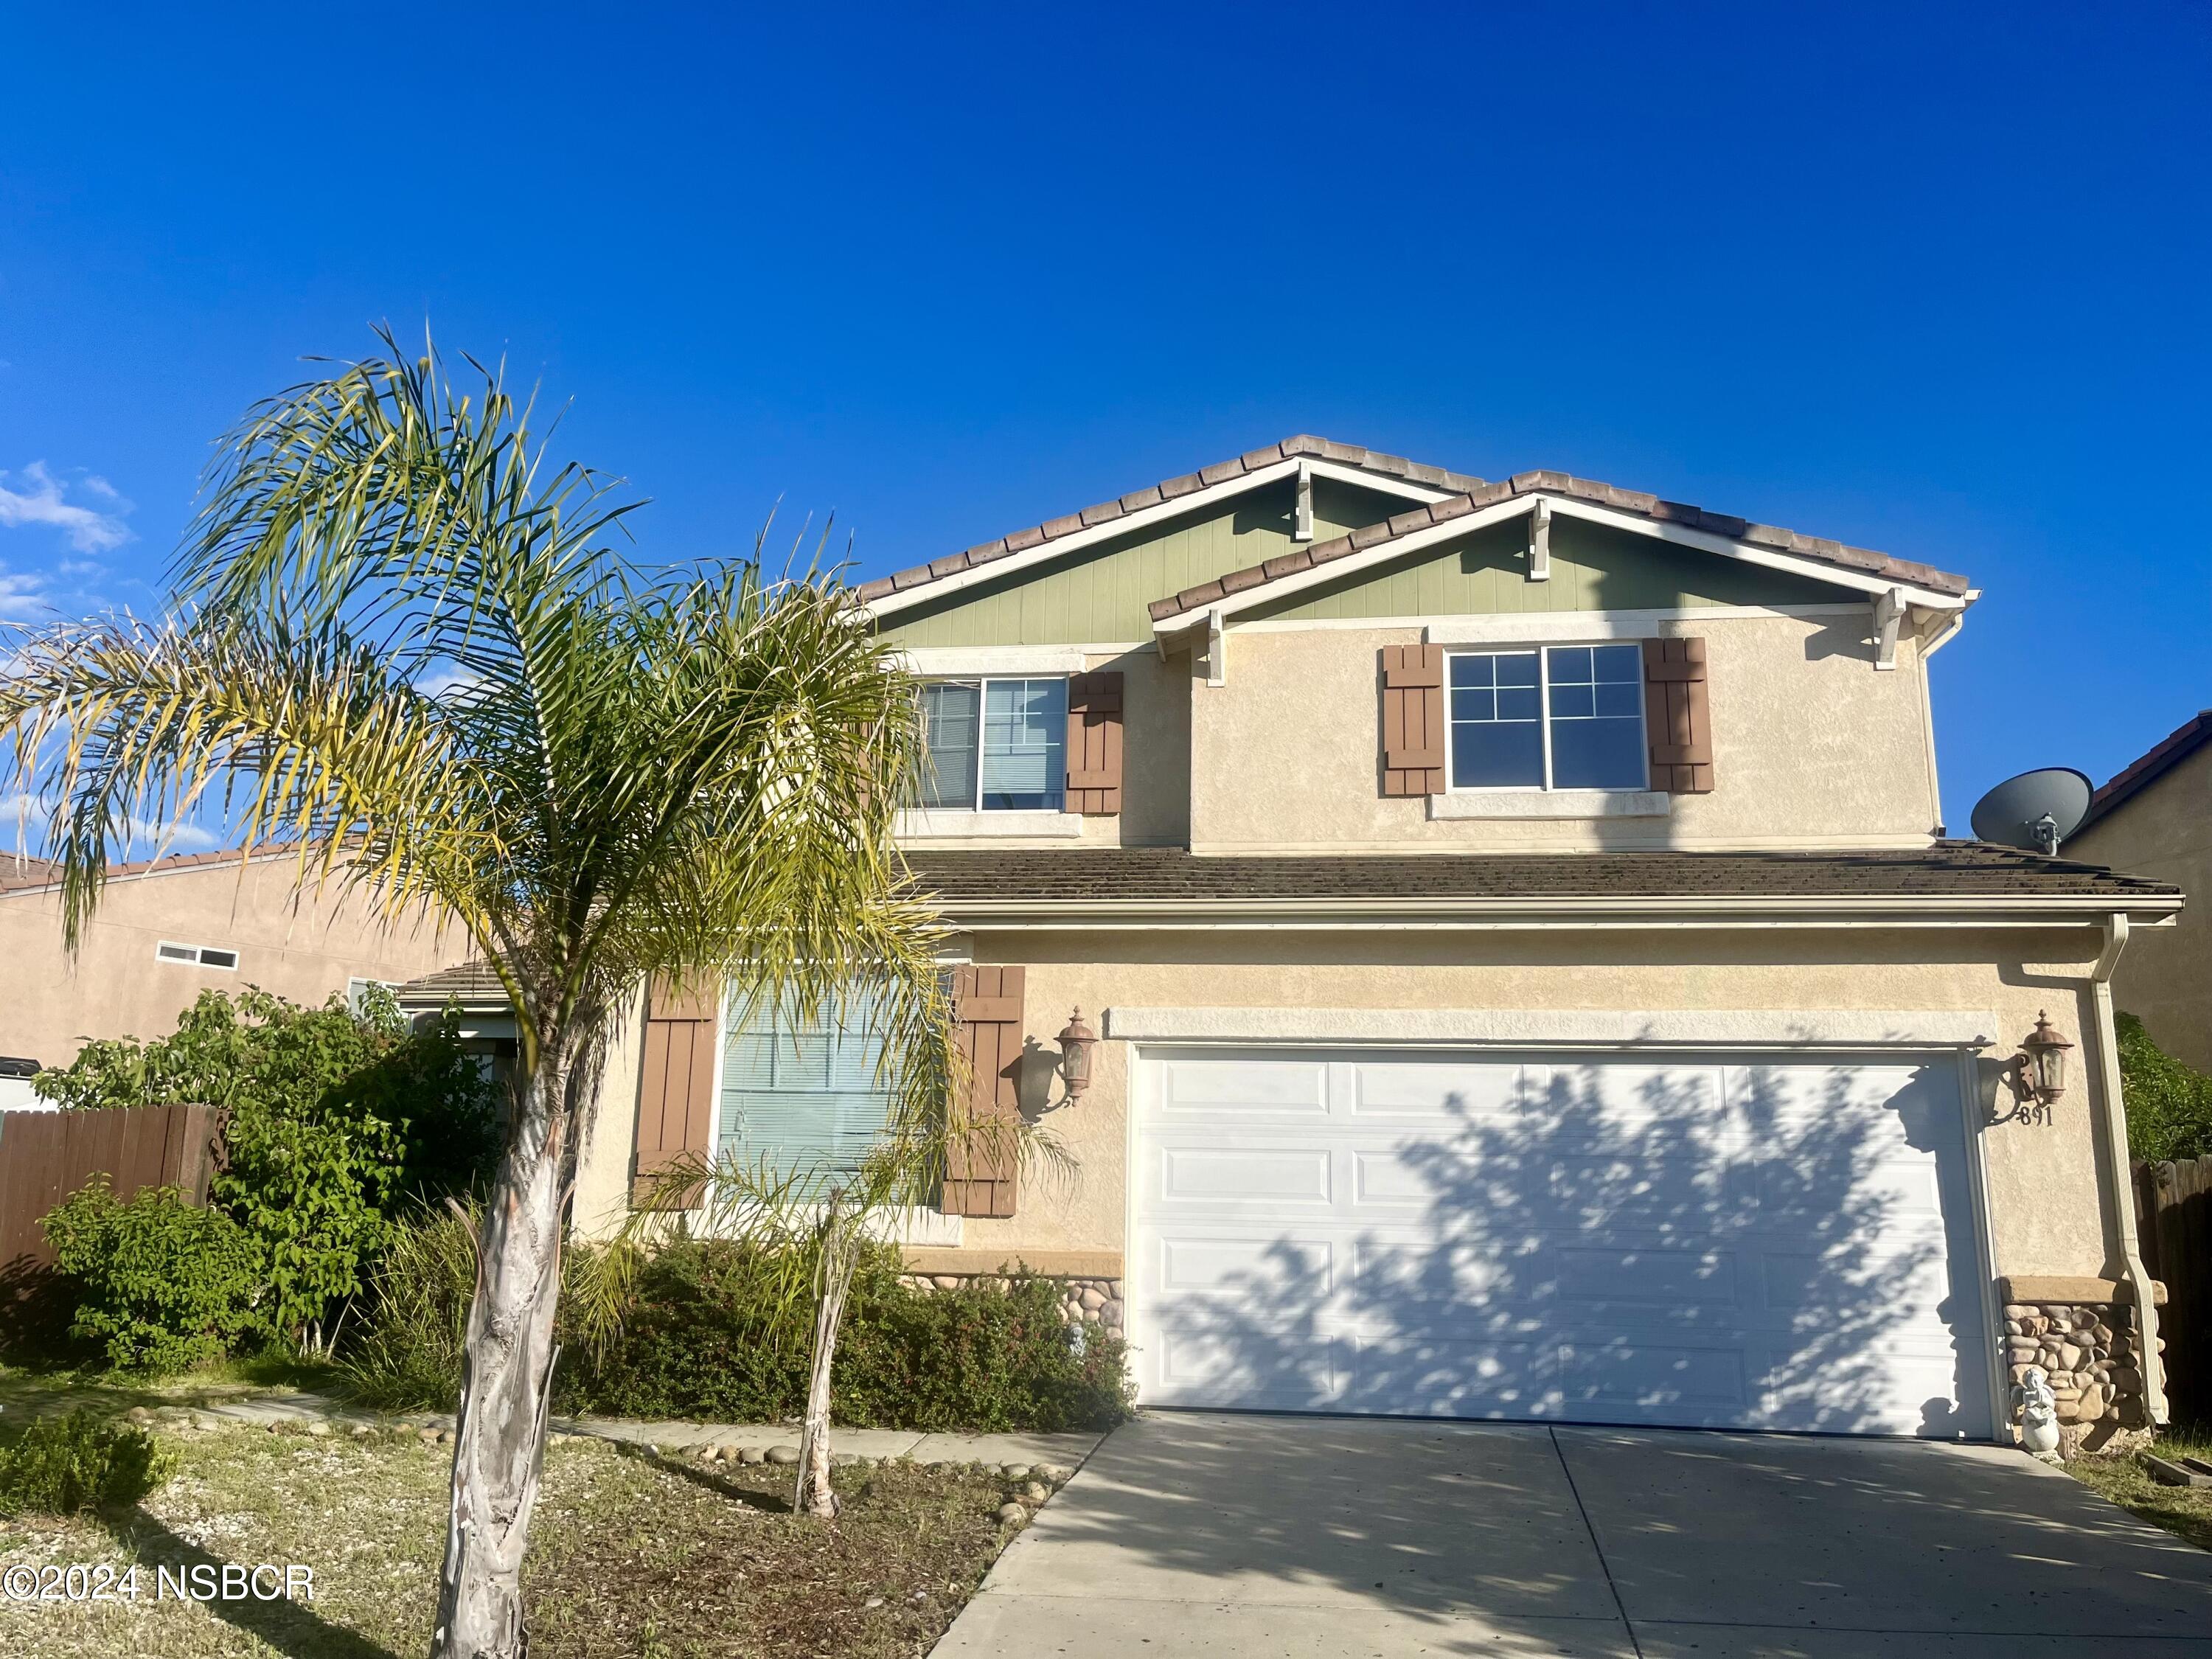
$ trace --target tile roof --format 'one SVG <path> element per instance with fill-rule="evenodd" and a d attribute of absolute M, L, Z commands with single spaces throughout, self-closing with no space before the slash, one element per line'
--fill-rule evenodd
<path fill-rule="evenodd" d="M 1846 569 L 1953 594 L 1963 594 L 1969 586 L 1968 578 L 1919 563 L 1638 492 L 1552 471 L 1534 471 L 1477 486 L 1443 501 L 1424 505 L 1337 538 L 1304 548 L 1150 603 L 1149 611 L 1155 623 L 1217 603 L 1229 596 L 1457 519 L 1516 496 L 1542 492 L 1583 500 L 1662 522 L 1674 523 Z"/>
<path fill-rule="evenodd" d="M 2120 805 L 2212 739 L 2212 708 L 2200 712 L 2126 767 L 2094 793 L 2090 810 L 2076 835 Z"/>
<path fill-rule="evenodd" d="M 486 1006 L 507 1007 L 508 1000 L 506 989 L 487 963 L 478 959 L 454 965 L 404 983 L 394 993 L 395 1000 L 403 1005 L 442 1006 L 451 1000 L 465 1008 Z"/>
<path fill-rule="evenodd" d="M 176 854 L 107 865 L 106 878 L 169 873 L 227 862 L 234 866 L 242 860 L 238 848 Z M 34 857 L 0 854 L 0 895 L 46 889 L 59 884 L 63 868 L 58 862 Z M 291 846 L 272 844 L 256 849 L 249 861 L 291 854 Z"/>
<path fill-rule="evenodd" d="M 1195 854 L 1176 848 L 914 851 L 907 860 L 919 883 L 956 915 L 964 907 L 988 902 L 1178 901 L 1712 899 L 2100 898 L 2163 900 L 2179 896 L 2177 888 L 2095 866 L 1960 840 L 1916 850 L 1847 852 L 1626 852 L 1553 854 L 1355 854 L 1308 856 Z"/>
<path fill-rule="evenodd" d="M 1463 492 L 1481 487 L 1481 478 L 1309 434 L 1299 434 L 1246 453 L 942 558 L 864 583 L 856 591 L 860 602 L 868 603 L 1016 554 L 1074 532 L 1103 524 L 1299 457 L 1327 460 L 1443 490 Z"/>

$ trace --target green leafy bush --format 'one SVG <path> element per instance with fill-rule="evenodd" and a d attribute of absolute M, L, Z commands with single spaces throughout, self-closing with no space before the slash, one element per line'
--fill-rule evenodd
<path fill-rule="evenodd" d="M 2131 1156 L 2150 1162 L 2212 1157 L 2212 1079 L 2160 1050 L 2137 1016 L 2120 1012 L 2115 1021 Z"/>
<path fill-rule="evenodd" d="M 854 1273 L 832 1375 L 836 1420 L 848 1426 L 1000 1431 L 1109 1427 L 1127 1413 L 1123 1345 L 1117 1338 L 1089 1330 L 1080 1355 L 1071 1346 L 1054 1282 L 1027 1276 L 925 1293 L 901 1285 L 896 1250 L 868 1246 Z M 667 1416 L 727 1421 L 775 1421 L 804 1408 L 812 1310 L 768 1294 L 772 1266 L 744 1243 L 680 1238 L 660 1248 L 642 1270 L 618 1334 L 600 1352 L 581 1340 L 568 1343 L 556 1389 L 569 1407 L 620 1415 Z"/>
<path fill-rule="evenodd" d="M 1021 1278 L 949 1291 L 919 1292 L 900 1284 L 896 1251 L 872 1245 L 855 1270 L 833 1374 L 835 1418 L 847 1426 L 1004 1431 L 1109 1427 L 1127 1413 L 1123 1344 L 1094 1329 L 1079 1355 L 1071 1347 L 1053 1281 Z M 574 1287 L 592 1266 L 588 1247 L 570 1251 L 562 1313 L 563 1347 L 556 1386 L 559 1407 L 616 1415 L 760 1422 L 797 1416 L 804 1408 L 813 1310 L 780 1294 L 781 1273 L 763 1250 L 741 1243 L 679 1238 L 658 1249 L 639 1273 L 618 1333 L 602 1350 L 583 1337 Z M 458 1396 L 463 1323 L 473 1284 L 473 1253 L 465 1228 L 444 1218 L 416 1230 L 407 1245 L 395 1244 L 377 1281 L 378 1310 L 341 1360 L 349 1392 L 365 1402 L 392 1408 L 452 1408 Z"/>
<path fill-rule="evenodd" d="M 81 1407 L 67 1416 L 36 1419 L 10 1443 L 0 1443 L 0 1516 L 37 1513 L 62 1516 L 135 1504 L 167 1479 L 174 1462 L 143 1429 L 105 1423 L 89 1408 Z"/>
<path fill-rule="evenodd" d="M 157 1374 L 181 1370 L 221 1359 L 245 1338 L 266 1331 L 263 1255 L 256 1239 L 221 1211 L 190 1205 L 175 1188 L 143 1189 L 127 1202 L 117 1200 L 103 1175 L 43 1218 L 41 1224 L 58 1256 L 58 1266 L 79 1288 L 73 1335 L 100 1344 L 111 1364 Z"/>
<path fill-rule="evenodd" d="M 338 1359 L 346 1391 L 362 1402 L 388 1409 L 453 1410 L 458 1402 L 466 1320 L 476 1272 L 474 1241 L 460 1220 L 447 1216 L 394 1228 L 372 1281 L 373 1314 Z"/>
<path fill-rule="evenodd" d="M 40 1073 L 35 1088 L 67 1109 L 202 1102 L 228 1108 L 227 1168 L 215 1181 L 211 1198 L 255 1238 L 269 1286 L 265 1320 L 272 1332 L 312 1346 L 332 1304 L 359 1293 L 395 1212 L 404 1205 L 468 1190 L 488 1173 L 496 1156 L 500 1113 L 495 1090 L 459 1042 L 450 1018 L 428 1033 L 410 1033 L 386 994 L 377 991 L 360 1017 L 336 1000 L 311 1010 L 252 988 L 234 996 L 205 991 L 167 1038 L 90 1042 L 67 1069 Z"/>

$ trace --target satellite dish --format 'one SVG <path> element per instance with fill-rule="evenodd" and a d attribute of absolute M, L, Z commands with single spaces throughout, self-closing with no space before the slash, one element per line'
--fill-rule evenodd
<path fill-rule="evenodd" d="M 2060 843 L 2077 830 L 2089 811 L 2094 788 L 2088 776 L 2071 768 L 2045 768 L 2022 773 L 1999 784 L 1984 794 L 1972 811 L 1972 833 L 1981 840 L 2055 856 Z"/>

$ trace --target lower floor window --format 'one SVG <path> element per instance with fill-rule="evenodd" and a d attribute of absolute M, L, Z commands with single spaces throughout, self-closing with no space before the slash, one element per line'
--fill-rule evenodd
<path fill-rule="evenodd" d="M 1631 643 L 1455 653 L 1449 658 L 1449 784 L 1453 788 L 1643 789 L 1648 783 L 1641 646 Z"/>
<path fill-rule="evenodd" d="M 777 1174 L 843 1172 L 855 1170 L 878 1142 L 890 1120 L 890 1091 L 878 1069 L 884 1042 L 862 1008 L 831 1007 L 805 1014 L 757 1007 L 748 1012 L 733 998 L 726 1009 L 719 1140 L 720 1155 L 752 1167 L 764 1163 Z"/>

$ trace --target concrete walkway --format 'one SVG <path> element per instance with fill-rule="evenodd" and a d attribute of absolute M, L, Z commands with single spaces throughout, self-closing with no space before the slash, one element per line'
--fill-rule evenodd
<path fill-rule="evenodd" d="M 2066 1475 L 2008 1450 L 1902 1442 L 1314 1418 L 1153 1414 L 1115 1432 L 1008 1549 L 935 1652 L 939 1659 L 1054 1656 L 1081 1659 L 1480 1654 L 1646 1659 L 2142 1659 L 2212 1655 L 2212 1557 L 2112 1507 Z"/>
<path fill-rule="evenodd" d="M 1103 1437 L 1096 1432 L 988 1434 L 942 1433 L 838 1428 L 831 1435 L 835 1457 L 909 1458 L 917 1462 L 1045 1463 L 1079 1467 Z M 299 1392 L 190 1406 L 157 1408 L 149 1416 L 190 1419 L 210 1425 L 324 1421 L 341 1428 L 355 1425 L 404 1425 L 419 1429 L 451 1430 L 453 1414 L 422 1412 L 385 1413 L 351 1407 L 312 1393 Z M 709 1444 L 764 1452 L 778 1445 L 797 1449 L 800 1432 L 795 1425 L 734 1425 L 656 1419 L 551 1419 L 551 1431 L 636 1444 L 651 1444 L 667 1453 L 687 1453 Z"/>

